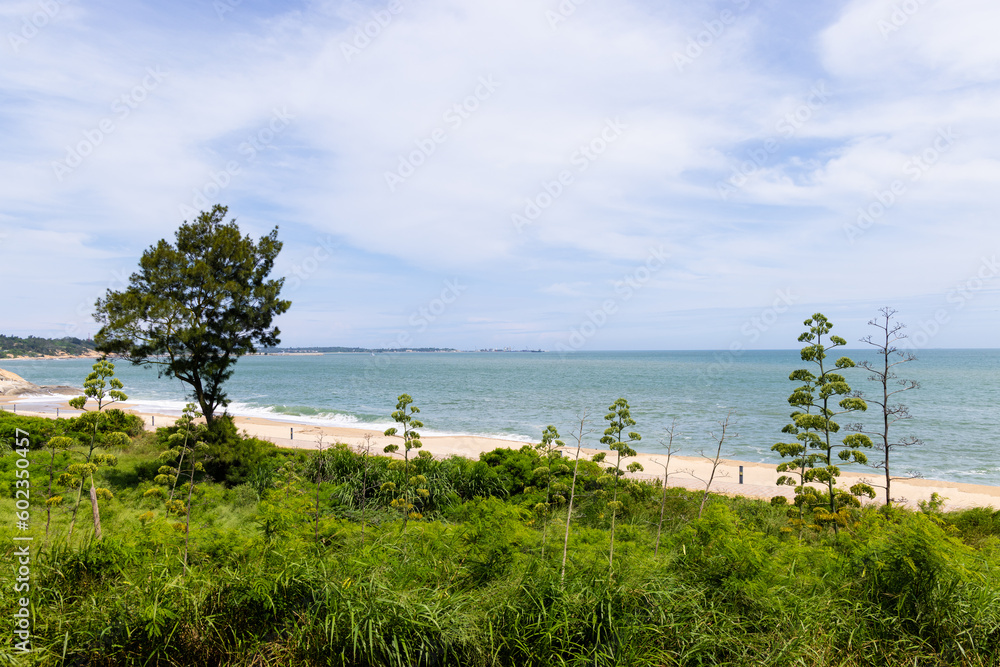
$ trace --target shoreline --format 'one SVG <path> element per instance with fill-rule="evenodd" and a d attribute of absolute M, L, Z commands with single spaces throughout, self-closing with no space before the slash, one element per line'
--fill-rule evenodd
<path fill-rule="evenodd" d="M 343 442 L 355 449 L 370 447 L 371 453 L 383 455 L 382 448 L 389 443 L 401 444 L 401 436 L 388 437 L 375 429 L 319 425 L 259 417 L 233 416 L 237 428 L 248 435 L 270 441 L 280 448 L 313 450 Z M 951 510 L 984 507 L 1000 508 L 1000 487 L 920 478 L 892 480 L 894 502 L 917 510 L 919 501 L 928 501 L 934 492 L 945 498 L 944 509 Z M 794 499 L 794 487 L 776 485 L 778 463 L 749 462 L 731 459 L 721 459 L 710 492 L 768 500 L 775 495 Z M 440 458 L 457 455 L 477 460 L 480 454 L 499 448 L 519 449 L 530 442 L 472 435 L 427 435 L 421 438 L 423 449 Z M 711 463 L 702 457 L 671 455 L 668 486 L 703 491 L 707 480 L 711 471 Z M 644 466 L 644 472 L 627 475 L 632 478 L 662 481 L 667 455 L 641 452 L 636 457 L 628 459 L 628 463 L 639 462 Z M 16 413 L 28 416 L 56 417 L 56 409 L 78 415 L 63 398 L 51 395 L 49 405 L 38 406 L 27 403 Z M 178 416 L 156 411 L 137 411 L 127 401 L 120 408 L 142 417 L 148 428 L 172 425 Z M 885 478 L 876 471 L 868 474 L 845 470 L 841 475 L 841 487 L 847 487 L 861 480 L 880 482 Z M 594 454 L 609 450 L 583 446 L 580 455 L 589 459 Z M 568 445 L 559 449 L 572 460 L 575 456 L 577 447 Z M 866 503 L 881 503 L 885 492 L 876 487 L 876 499 L 862 499 Z M 0 405 L 17 404 L 17 397 L 1 397 Z M 52 408 L 47 410 L 30 409 L 38 407 Z"/>
<path fill-rule="evenodd" d="M 90 353 L 75 355 L 64 354 L 60 355 L 27 355 L 11 356 L 0 358 L 0 363 L 5 361 L 36 360 L 50 360 L 73 359 L 99 359 L 101 354 L 95 351 Z"/>

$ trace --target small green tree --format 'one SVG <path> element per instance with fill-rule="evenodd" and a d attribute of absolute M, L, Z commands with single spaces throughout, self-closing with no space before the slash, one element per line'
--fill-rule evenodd
<path fill-rule="evenodd" d="M 612 512 L 609 558 L 609 566 L 613 566 L 614 545 L 616 517 L 623 504 L 618 501 L 619 480 L 625 473 L 621 468 L 622 459 L 637 456 L 637 451 L 631 448 L 630 443 L 641 441 L 641 436 L 636 432 L 626 430 L 636 424 L 635 420 L 631 418 L 629 405 L 626 399 L 620 397 L 608 408 L 609 412 L 605 417 L 609 425 L 600 441 L 617 454 L 615 465 L 611 473 L 613 477 L 613 496 L 608 505 Z M 636 462 L 627 466 L 628 472 L 635 472 L 643 470 L 642 465 Z"/>
<path fill-rule="evenodd" d="M 916 360 L 914 353 L 897 349 L 897 344 L 908 337 L 903 331 L 905 325 L 893 319 L 897 311 L 888 307 L 880 308 L 881 318 L 871 319 L 868 324 L 877 328 L 878 332 L 875 336 L 869 335 L 860 340 L 874 347 L 879 358 L 878 363 L 863 361 L 857 365 L 869 372 L 869 379 L 879 385 L 877 397 L 871 397 L 857 391 L 855 395 L 880 408 L 877 416 L 880 420 L 876 427 L 867 429 L 861 424 L 851 425 L 850 429 L 875 438 L 874 447 L 883 453 L 882 458 L 871 466 L 884 472 L 884 478 L 885 504 L 888 508 L 892 504 L 891 485 L 892 480 L 915 478 L 917 474 L 894 478 L 890 470 L 890 455 L 896 449 L 922 445 L 922 440 L 912 436 L 900 438 L 890 434 L 890 428 L 898 422 L 911 419 L 908 407 L 894 402 L 897 395 L 910 390 L 919 388 L 919 382 L 907 379 L 899 379 L 895 371 L 896 366 Z"/>
<path fill-rule="evenodd" d="M 419 408 L 413 404 L 412 396 L 404 393 L 399 396 L 395 411 L 391 415 L 393 420 L 401 425 L 403 442 L 402 481 L 402 489 L 399 494 L 392 502 L 392 506 L 401 509 L 403 516 L 402 530 L 406 527 L 409 518 L 419 519 L 421 515 L 414 511 L 413 492 L 411 488 L 426 483 L 422 475 L 411 476 L 410 450 L 422 448 L 419 432 L 414 429 L 423 428 L 423 423 L 414 416 L 420 412 Z M 399 451 L 399 445 L 391 444 L 384 447 L 384 452 L 392 454 Z M 393 426 L 384 432 L 385 436 L 396 436 L 399 430 Z M 394 483 L 388 482 L 382 486 L 384 490 L 397 491 Z M 420 495 L 426 494 L 428 490 L 418 487 L 415 492 Z"/>
<path fill-rule="evenodd" d="M 868 436 L 858 433 L 850 434 L 837 443 L 834 437 L 841 427 L 834 419 L 838 416 L 866 410 L 867 406 L 864 400 L 853 395 L 845 378 L 838 371 L 854 367 L 855 363 L 847 356 L 839 358 L 831 369 L 826 362 L 829 350 L 846 345 L 846 339 L 830 334 L 828 345 L 824 343 L 824 336 L 828 335 L 834 325 L 820 312 L 803 322 L 808 329 L 800 335 L 798 341 L 808 343 L 800 352 L 801 360 L 814 364 L 817 374 L 805 369 L 796 370 L 789 376 L 790 380 L 804 383 L 788 399 L 789 404 L 799 409 L 791 414 L 798 441 L 806 443 L 816 454 L 814 467 L 804 470 L 802 477 L 802 487 L 807 482 L 818 482 L 826 486 L 827 509 L 816 515 L 817 520 L 833 523 L 835 532 L 844 516 L 840 509 L 859 504 L 855 496 L 860 495 L 874 496 L 874 490 L 867 484 L 859 483 L 852 486 L 849 493 L 835 487 L 841 471 L 834 461 L 834 453 L 841 461 L 867 464 L 867 458 L 861 447 L 871 448 L 872 443 Z"/>
<path fill-rule="evenodd" d="M 770 448 L 784 458 L 792 458 L 781 463 L 775 468 L 778 472 L 792 474 L 778 476 L 777 485 L 795 486 L 795 503 L 798 515 L 794 522 L 801 528 L 804 524 L 804 509 L 814 507 L 820 500 L 817 489 L 807 485 L 807 471 L 815 467 L 822 455 L 810 451 L 810 443 L 815 434 L 801 428 L 793 421 L 781 429 L 783 433 L 795 435 L 796 443 L 777 443 Z M 796 395 L 803 396 L 807 394 L 811 396 L 813 389 L 811 380 L 805 385 L 797 389 L 789 400 L 790 403 Z M 802 407 L 807 414 L 811 409 L 811 404 L 807 404 Z M 793 420 L 801 412 L 797 411 L 791 414 Z M 782 502 L 786 499 L 781 496 Z"/>
<path fill-rule="evenodd" d="M 544 480 L 546 492 L 545 502 L 537 504 L 534 509 L 536 513 L 543 519 L 542 526 L 541 555 L 544 559 L 544 550 L 549 517 L 553 503 L 560 504 L 566 500 L 561 492 L 565 490 L 565 485 L 553 479 L 558 475 L 566 472 L 570 469 L 562 461 L 562 456 L 558 448 L 565 446 L 557 430 L 553 425 L 549 425 L 543 431 L 540 443 L 534 447 L 541 455 L 543 463 L 532 472 L 535 479 Z"/>
<path fill-rule="evenodd" d="M 81 501 L 83 484 L 87 478 L 90 483 L 90 498 L 96 537 L 101 540 L 102 534 L 98 498 L 113 499 L 113 494 L 107 489 L 97 487 L 94 480 L 94 472 L 102 465 L 117 466 L 117 457 L 106 453 L 94 453 L 97 448 L 118 448 L 127 446 L 130 442 L 128 435 L 120 432 L 105 433 L 101 431 L 102 410 L 116 402 L 128 400 L 121 381 L 114 376 L 114 366 L 104 355 L 92 367 L 92 371 L 84 381 L 84 395 L 69 400 L 70 407 L 86 411 L 76 420 L 79 429 L 89 434 L 90 440 L 84 463 L 71 465 L 67 470 L 68 477 L 62 480 L 71 483 L 78 482 L 78 491 L 68 535 L 72 536 L 78 509 Z M 90 398 L 97 402 L 96 412 L 86 410 L 86 404 Z"/>

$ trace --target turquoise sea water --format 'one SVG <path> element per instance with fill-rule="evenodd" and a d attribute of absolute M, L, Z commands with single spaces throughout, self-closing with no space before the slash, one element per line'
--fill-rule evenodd
<path fill-rule="evenodd" d="M 640 451 L 661 452 L 665 428 L 676 418 L 682 455 L 695 455 L 712 447 L 711 433 L 729 412 L 738 436 L 726 442 L 724 457 L 774 463 L 781 461 L 769 448 L 786 437 L 781 432 L 791 412 L 786 399 L 796 384 L 787 379 L 790 372 L 805 365 L 795 350 L 738 353 L 695 351 L 545 353 L 471 353 L 335 354 L 316 356 L 258 356 L 243 358 L 227 388 L 233 413 L 328 425 L 387 428 L 398 394 L 409 393 L 420 408 L 426 434 L 474 434 L 533 442 L 547 424 L 555 425 L 566 440 L 578 424 L 577 414 L 588 409 L 592 433 L 585 442 L 597 448 L 608 406 L 620 396 L 628 399 L 642 439 Z M 914 418 L 896 425 L 898 434 L 920 437 L 925 445 L 898 452 L 898 471 L 915 470 L 930 478 L 1000 486 L 1000 448 L 997 444 L 997 418 L 1000 412 L 1000 350 L 928 350 L 898 369 L 900 377 L 918 380 L 922 388 L 900 395 Z M 132 402 L 142 409 L 178 412 L 185 401 L 184 384 L 158 377 L 155 371 L 118 362 L 116 369 Z M 92 360 L 3 360 L 1 366 L 35 383 L 81 385 Z M 846 372 L 852 388 L 875 392 L 877 387 L 861 369 Z M 843 352 L 857 361 L 876 358 L 859 349 Z M 876 423 L 873 414 L 850 420 Z"/>

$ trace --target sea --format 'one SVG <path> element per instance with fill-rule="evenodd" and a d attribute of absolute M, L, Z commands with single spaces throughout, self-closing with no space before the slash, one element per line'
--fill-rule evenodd
<path fill-rule="evenodd" d="M 399 395 L 407 392 L 419 408 L 425 435 L 465 434 L 536 443 L 546 425 L 554 425 L 568 445 L 573 442 L 585 412 L 584 445 L 599 449 L 609 407 L 620 396 L 628 401 L 641 441 L 636 448 L 647 453 L 665 452 L 672 424 L 674 453 L 690 456 L 715 452 L 723 420 L 730 420 L 721 454 L 725 458 L 774 464 L 782 460 L 770 447 L 790 437 L 782 433 L 792 411 L 786 400 L 798 383 L 788 380 L 792 370 L 812 367 L 800 359 L 798 350 L 762 351 L 469 352 L 291 355 L 257 355 L 241 358 L 225 388 L 231 401 L 228 412 L 289 422 L 384 430 L 392 425 L 391 416 Z M 923 444 L 898 450 L 892 460 L 894 474 L 920 473 L 924 478 L 1000 486 L 1000 446 L 997 438 L 1000 409 L 1000 349 L 921 350 L 915 360 L 895 367 L 898 378 L 917 381 L 920 387 L 897 395 L 897 402 L 908 406 L 911 417 L 892 426 L 897 437 L 918 437 Z M 137 367 L 119 360 L 115 367 L 131 403 L 139 410 L 178 413 L 190 398 L 185 384 L 159 375 L 154 367 Z M 0 366 L 37 384 L 81 386 L 94 361 L 86 359 L 0 360 Z M 843 373 L 853 389 L 879 396 L 882 389 L 857 367 Z M 876 427 L 881 417 L 872 411 L 848 416 L 840 422 Z M 837 350 L 835 355 L 878 364 L 880 358 L 866 350 Z M 843 468 L 865 472 L 858 465 Z"/>

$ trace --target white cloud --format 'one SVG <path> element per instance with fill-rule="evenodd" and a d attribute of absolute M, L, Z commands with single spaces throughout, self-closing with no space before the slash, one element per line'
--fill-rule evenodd
<path fill-rule="evenodd" d="M 426 295 L 406 296 L 392 314 L 383 305 L 398 284 L 417 285 L 432 296 L 442 277 L 460 275 L 477 281 L 461 315 L 467 327 L 446 330 L 475 346 L 501 344 L 503 335 L 556 336 L 545 309 L 559 303 L 561 321 L 576 322 L 580 303 L 597 302 L 654 247 L 666 246 L 672 260 L 622 313 L 615 345 L 650 347 L 660 315 L 768 304 L 775 290 L 800 284 L 804 301 L 867 302 L 874 290 L 888 300 L 938 294 L 999 240 L 990 219 L 1000 164 L 997 40 L 984 37 L 1000 9 L 982 1 L 917 2 L 920 9 L 884 36 L 878 26 L 899 2 L 851 1 L 830 21 L 800 36 L 801 52 L 791 59 L 776 44 L 793 33 L 792 16 L 811 11 L 784 0 L 773 7 L 750 7 L 704 44 L 701 55 L 679 70 L 675 58 L 719 15 L 717 7 L 584 4 L 553 31 L 541 6 L 526 0 L 472 4 L 436 0 L 404 6 L 368 45 L 346 59 L 343 48 L 377 8 L 331 1 L 264 16 L 244 2 L 220 20 L 209 7 L 185 8 L 175 17 L 70 4 L 0 70 L 7 148 L 0 158 L 0 197 L 9 271 L 21 273 L 48 256 L 46 276 L 36 278 L 49 299 L 10 301 L 27 327 L 72 319 L 87 294 L 75 284 L 105 282 L 106 264 L 133 266 L 145 246 L 173 234 L 184 206 L 222 201 L 255 236 L 278 224 L 288 245 L 278 269 L 291 270 L 319 236 L 337 239 L 339 256 L 295 291 L 296 314 L 286 315 L 286 341 L 352 344 L 394 332 Z M 900 178 L 907 191 L 852 245 L 844 227 Z M 107 118 L 114 126 L 72 172 L 58 179 L 51 164 L 86 142 Z M 716 187 L 771 140 L 779 143 L 725 201 Z M 914 181 L 906 166 L 950 127 L 958 138 Z M 519 233 L 511 218 L 533 202 L 540 211 Z M 420 164 L 389 188 L 385 173 L 399 170 L 401 158 Z M 0 17 L 15 28 L 32 3 L 19 3 Z M 611 119 L 624 127 L 612 142 L 601 136 Z M 143 92 L 150 67 L 168 74 Z M 114 104 L 139 91 L 126 117 Z M 291 117 L 278 133 L 271 126 L 276 110 Z M 359 324 L 345 324 L 343 307 L 347 303 Z M 789 135 L 782 120 L 802 114 Z M 684 345 L 700 346 L 704 337 L 692 334 Z M 555 191 L 561 172 L 571 177 Z"/>

